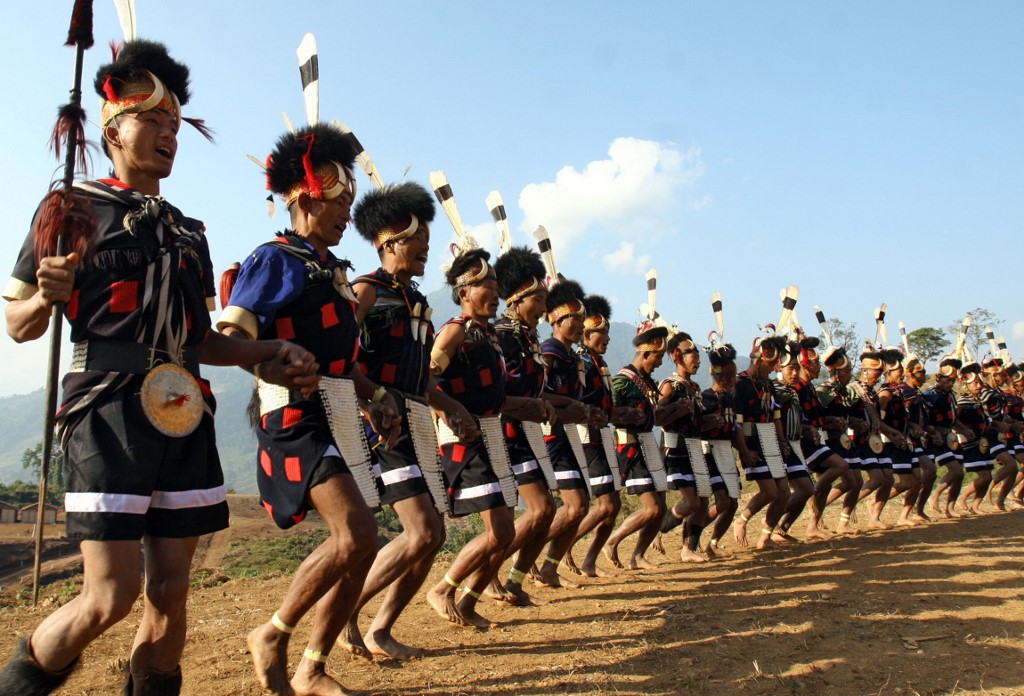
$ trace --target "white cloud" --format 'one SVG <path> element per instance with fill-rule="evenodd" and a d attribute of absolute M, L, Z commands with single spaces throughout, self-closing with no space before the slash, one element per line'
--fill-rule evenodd
<path fill-rule="evenodd" d="M 1024 321 L 1015 321 L 1012 327 L 1012 340 L 1018 341 L 1024 339 Z"/>
<path fill-rule="evenodd" d="M 621 241 L 617 249 L 610 253 L 603 255 L 602 260 L 605 267 L 614 274 L 644 274 L 652 265 L 650 256 L 645 254 L 637 256 L 634 243 L 626 241 Z"/>
<path fill-rule="evenodd" d="M 702 175 L 704 168 L 699 147 L 683 153 L 670 144 L 632 138 L 617 138 L 610 145 L 607 159 L 591 161 L 581 171 L 566 165 L 555 175 L 555 182 L 530 183 L 520 192 L 519 205 L 524 212 L 523 230 L 531 233 L 541 223 L 548 229 L 557 247 L 566 248 L 592 226 L 600 226 L 625 236 L 671 230 L 674 222 L 671 208 L 680 188 L 692 184 Z"/>

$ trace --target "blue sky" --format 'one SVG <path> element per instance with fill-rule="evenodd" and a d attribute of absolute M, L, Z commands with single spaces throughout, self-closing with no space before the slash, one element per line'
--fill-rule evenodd
<path fill-rule="evenodd" d="M 300 125 L 304 120 L 295 49 L 306 30 L 316 33 L 320 48 L 321 119 L 342 119 L 354 129 L 387 180 L 412 179 L 425 184 L 430 170 L 445 170 L 465 220 L 493 250 L 497 240 L 483 199 L 492 188 L 502 192 L 517 243 L 532 243 L 529 233 L 540 222 L 550 231 L 561 272 L 612 298 L 617 321 L 632 321 L 645 298 L 643 274 L 651 265 L 659 270 L 659 310 L 698 338 L 714 327 L 708 299 L 716 289 L 725 295 L 727 338 L 745 350 L 759 325 L 778 318 L 780 286 L 800 285 L 799 315 L 810 324 L 813 304 L 873 335 L 872 308 L 886 301 L 891 325 L 944 327 L 978 305 L 996 312 L 1014 355 L 1024 353 L 1024 310 L 1017 280 L 1024 218 L 1024 80 L 1018 65 L 1024 38 L 1024 4 L 1016 2 L 787 2 L 514 3 L 156 2 L 139 1 L 139 36 L 165 41 L 192 68 L 194 97 L 185 114 L 205 118 L 218 134 L 215 146 L 184 127 L 173 175 L 162 189 L 167 199 L 206 223 L 218 272 L 272 235 L 285 219 L 267 220 L 262 174 L 244 155 L 263 158 L 283 128 L 282 110 Z M 66 100 L 74 55 L 63 47 L 71 1 L 59 3 L 16 3 L 7 9 L 1 82 L 9 107 L 0 113 L 1 201 L 9 219 L 8 243 L 0 251 L 0 266 L 10 269 L 37 202 L 58 167 L 45 148 L 57 105 Z M 43 385 L 44 345 L 19 346 L 0 340 L 0 395 L 30 391 Z M 121 36 L 112 2 L 96 0 L 95 47 L 87 53 L 87 82 L 110 53 L 105 43 Z M 439 286 L 451 228 L 439 212 L 425 289 Z M 338 248 L 362 273 L 375 268 L 375 253 L 352 230 Z M 85 103 L 92 119 L 99 114 L 98 97 L 89 89 Z M 107 162 L 97 154 L 92 173 L 106 174 Z"/>

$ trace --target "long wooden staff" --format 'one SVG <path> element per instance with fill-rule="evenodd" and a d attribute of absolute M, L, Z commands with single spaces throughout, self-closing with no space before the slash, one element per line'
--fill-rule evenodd
<path fill-rule="evenodd" d="M 92 0 L 75 0 L 66 46 L 75 46 L 74 82 L 69 97 L 69 102 L 60 109 L 58 123 L 54 130 L 54 145 L 59 157 L 60 141 L 66 138 L 66 142 L 62 191 L 56 194 L 64 196 L 63 204 L 68 211 L 72 206 L 72 189 L 77 162 L 84 165 L 84 112 L 81 106 L 81 92 L 84 52 L 93 45 L 93 15 Z M 64 303 L 55 303 L 52 308 L 50 327 L 49 359 L 45 392 L 44 430 L 41 457 L 41 466 L 37 512 L 33 574 L 33 605 L 37 605 L 40 586 L 40 571 L 43 542 L 44 516 L 55 423 Z M 56 256 L 65 255 L 65 236 L 62 232 L 56 239 Z"/>

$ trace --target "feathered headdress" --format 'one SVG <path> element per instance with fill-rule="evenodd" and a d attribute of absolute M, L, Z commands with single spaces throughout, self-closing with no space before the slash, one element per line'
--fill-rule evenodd
<path fill-rule="evenodd" d="M 503 253 L 508 251 L 512 246 L 511 232 L 505 208 L 501 194 L 496 189 L 487 195 L 485 201 L 489 211 L 494 221 L 499 234 L 499 248 Z"/>
<path fill-rule="evenodd" d="M 564 280 L 550 286 L 546 302 L 547 320 L 553 325 L 562 319 L 571 316 L 579 316 L 582 320 L 585 316 L 584 300 L 585 294 L 582 287 L 576 282 L 571 280 Z"/>
<path fill-rule="evenodd" d="M 708 357 L 710 365 L 709 372 L 712 375 L 717 375 L 722 373 L 724 367 L 734 363 L 737 355 L 737 351 L 731 344 L 725 343 L 719 343 L 708 350 Z"/>
<path fill-rule="evenodd" d="M 455 241 L 449 246 L 452 257 L 457 257 L 471 250 L 480 248 L 478 242 L 467 231 L 456 203 L 453 191 L 444 172 L 438 170 L 430 172 L 429 179 L 431 186 L 455 233 Z M 447 273 L 449 266 L 445 265 L 441 268 Z"/>

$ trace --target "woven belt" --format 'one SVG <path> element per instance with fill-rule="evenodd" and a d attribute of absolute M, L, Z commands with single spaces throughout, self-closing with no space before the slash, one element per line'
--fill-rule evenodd
<path fill-rule="evenodd" d="M 167 363 L 179 365 L 195 376 L 199 376 L 198 350 L 194 347 L 187 347 L 175 354 L 155 347 L 129 341 L 101 338 L 95 338 L 74 343 L 71 368 L 71 372 L 89 371 L 146 374 L 156 366 Z"/>

